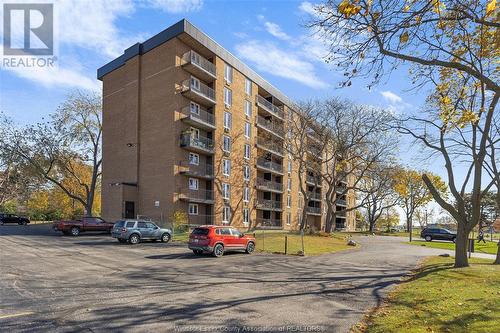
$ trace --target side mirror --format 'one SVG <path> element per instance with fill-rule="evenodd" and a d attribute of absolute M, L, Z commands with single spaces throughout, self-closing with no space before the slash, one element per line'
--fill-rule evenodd
<path fill-rule="evenodd" d="M 242 238 L 246 235 L 243 234 L 240 234 L 239 237 Z"/>
<path fill-rule="evenodd" d="M 154 229 L 156 230 L 161 229 L 157 226 L 156 225 Z"/>

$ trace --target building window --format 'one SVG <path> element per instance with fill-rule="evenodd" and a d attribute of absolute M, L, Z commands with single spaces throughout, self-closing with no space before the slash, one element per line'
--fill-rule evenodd
<path fill-rule="evenodd" d="M 248 140 L 251 136 L 251 124 L 247 122 L 245 122 L 245 126 L 244 133 L 245 136 Z"/>
<path fill-rule="evenodd" d="M 231 150 L 231 138 L 229 136 L 223 135 L 223 150 L 226 152 L 230 152 Z"/>
<path fill-rule="evenodd" d="M 249 181 L 250 179 L 250 166 L 246 165 L 245 164 L 243 168 L 244 174 L 244 180 Z"/>
<path fill-rule="evenodd" d="M 250 146 L 249 144 L 245 144 L 244 147 L 244 158 L 248 160 L 250 159 Z"/>
<path fill-rule="evenodd" d="M 189 164 L 194 165 L 199 165 L 199 155 L 195 153 L 189 153 Z"/>
<path fill-rule="evenodd" d="M 192 138 L 195 139 L 199 139 L 200 135 L 200 133 L 199 129 L 191 127 L 190 129 L 191 135 Z"/>
<path fill-rule="evenodd" d="M 230 199 L 230 184 L 224 183 L 222 185 L 222 197 L 225 199 Z"/>
<path fill-rule="evenodd" d="M 291 206 L 291 195 L 288 195 L 287 198 L 287 207 L 290 208 Z"/>
<path fill-rule="evenodd" d="M 246 116 L 251 117 L 252 113 L 252 105 L 250 101 L 245 100 L 245 108 L 244 112 Z"/>
<path fill-rule="evenodd" d="M 224 78 L 226 83 L 232 83 L 233 75 L 233 69 L 230 65 L 226 64 L 225 63 L 224 70 Z"/>
<path fill-rule="evenodd" d="M 232 114 L 228 112 L 224 112 L 223 123 L 224 128 L 227 129 L 231 129 L 232 125 Z"/>
<path fill-rule="evenodd" d="M 288 178 L 287 183 L 287 187 L 288 191 L 291 191 L 291 178 Z"/>
<path fill-rule="evenodd" d="M 244 186 L 243 197 L 243 201 L 245 202 L 249 202 L 250 194 L 250 189 L 247 185 L 245 188 Z"/>
<path fill-rule="evenodd" d="M 292 163 L 290 158 L 289 156 L 288 163 L 288 172 L 290 173 L 292 170 Z"/>
<path fill-rule="evenodd" d="M 225 206 L 223 207 L 222 216 L 222 222 L 226 224 L 229 223 L 231 215 L 231 210 L 229 206 Z"/>
<path fill-rule="evenodd" d="M 191 215 L 198 215 L 198 204 L 196 204 L 190 203 L 188 207 L 188 214 Z"/>
<path fill-rule="evenodd" d="M 200 80 L 194 77 L 191 77 L 191 88 L 198 91 L 200 90 Z"/>
<path fill-rule="evenodd" d="M 301 209 L 303 208 L 303 198 L 302 193 L 299 193 L 298 200 L 298 208 Z"/>
<path fill-rule="evenodd" d="M 248 224 L 249 222 L 249 210 L 248 208 L 244 208 L 243 211 L 243 222 L 244 224 Z"/>
<path fill-rule="evenodd" d="M 189 189 L 192 190 L 198 190 L 199 186 L 199 184 L 198 179 L 194 178 L 189 178 Z"/>
<path fill-rule="evenodd" d="M 231 168 L 231 161 L 226 159 L 223 159 L 223 175 L 228 176 L 230 176 Z"/>
<path fill-rule="evenodd" d="M 287 214 L 287 223 L 286 221 L 287 225 L 289 225 L 291 224 L 291 214 L 289 211 Z"/>
<path fill-rule="evenodd" d="M 196 103 L 192 102 L 190 104 L 190 112 L 193 114 L 199 115 L 200 113 L 200 105 Z"/>
<path fill-rule="evenodd" d="M 251 96 L 252 94 L 252 81 L 247 78 L 246 77 L 245 84 L 245 89 L 246 95 Z"/>
<path fill-rule="evenodd" d="M 224 103 L 226 107 L 231 107 L 232 103 L 232 91 L 226 87 L 224 87 Z"/>

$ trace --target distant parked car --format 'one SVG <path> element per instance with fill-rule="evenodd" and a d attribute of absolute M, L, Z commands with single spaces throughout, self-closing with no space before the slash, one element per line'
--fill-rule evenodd
<path fill-rule="evenodd" d="M 197 256 L 205 252 L 209 252 L 216 257 L 221 257 L 225 252 L 234 251 L 244 251 L 249 254 L 254 252 L 256 243 L 255 238 L 244 234 L 235 228 L 220 226 L 207 225 L 195 228 L 190 235 L 188 246 Z"/>
<path fill-rule="evenodd" d="M 446 229 L 440 228 L 424 228 L 421 232 L 420 237 L 424 239 L 429 242 L 433 240 L 446 240 L 451 241 L 455 243 L 456 238 L 456 234 Z"/>
<path fill-rule="evenodd" d="M 2 225 L 8 223 L 15 223 L 21 225 L 26 225 L 30 223 L 30 222 L 29 218 L 25 217 L 22 217 L 14 214 L 10 214 L 0 213 L 0 225 Z"/>
<path fill-rule="evenodd" d="M 123 220 L 115 223 L 111 233 L 112 237 L 117 238 L 119 242 L 124 243 L 128 242 L 131 244 L 137 244 L 143 240 L 160 240 L 165 243 L 167 243 L 171 240 L 172 232 L 170 229 L 165 228 L 161 228 L 154 223 L 149 221 L 131 220 Z"/>
<path fill-rule="evenodd" d="M 56 231 L 60 231 L 67 235 L 77 236 L 84 232 L 110 232 L 114 224 L 106 221 L 99 217 L 82 217 L 84 218 L 73 220 L 69 220 L 57 221 L 53 223 L 53 229 Z"/>

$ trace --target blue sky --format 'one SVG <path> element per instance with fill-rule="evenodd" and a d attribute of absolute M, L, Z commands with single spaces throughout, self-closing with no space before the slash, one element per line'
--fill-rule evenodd
<path fill-rule="evenodd" d="M 8 70 L 0 69 L 0 109 L 19 123 L 30 123 L 38 121 L 55 110 L 68 94 L 75 89 L 91 89 L 100 92 L 101 84 L 96 78 L 96 69 L 123 53 L 125 48 L 137 42 L 143 41 L 183 18 L 187 19 L 247 64 L 293 100 L 298 100 L 337 96 L 348 98 L 356 102 L 390 108 L 404 112 L 415 112 L 425 99 L 425 92 L 408 91 L 410 84 L 407 70 L 403 68 L 397 70 L 383 82 L 369 91 L 366 87 L 367 81 L 357 80 L 348 88 L 337 89 L 342 74 L 322 59 L 327 53 L 322 43 L 311 36 L 311 32 L 304 27 L 310 15 L 314 2 L 300 1 L 276 1 L 144 0 L 139 1 L 123 0 L 63 0 L 54 2 L 57 17 L 55 37 L 58 45 L 58 68 L 44 71 Z M 416 164 L 409 149 L 402 147 L 402 156 L 405 163 Z M 433 163 L 427 167 L 443 176 L 441 164 Z M 424 164 L 419 163 L 417 168 L 424 168 Z"/>

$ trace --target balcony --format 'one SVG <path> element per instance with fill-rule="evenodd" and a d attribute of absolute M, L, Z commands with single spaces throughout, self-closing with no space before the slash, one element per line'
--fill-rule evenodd
<path fill-rule="evenodd" d="M 191 106 L 187 106 L 182 108 L 181 112 L 182 116 L 182 121 L 190 125 L 195 127 L 200 128 L 211 131 L 215 129 L 215 119 L 214 115 L 203 108 L 195 108 Z"/>
<path fill-rule="evenodd" d="M 196 152 L 207 154 L 214 154 L 214 144 L 212 140 L 208 138 L 201 136 L 197 138 L 193 137 L 191 133 L 182 133 L 180 140 L 180 147 Z"/>
<path fill-rule="evenodd" d="M 188 224 L 193 225 L 210 225 L 214 224 L 215 218 L 215 216 L 213 215 L 188 215 Z"/>
<path fill-rule="evenodd" d="M 256 164 L 257 168 L 262 170 L 265 171 L 277 173 L 281 175 L 283 175 L 283 167 L 282 165 L 264 158 L 258 158 Z"/>
<path fill-rule="evenodd" d="M 314 215 L 321 216 L 321 208 L 319 207 L 307 207 L 306 209 L 306 213 L 310 215 Z"/>
<path fill-rule="evenodd" d="M 182 94 L 189 99 L 197 103 L 207 106 L 212 106 L 216 104 L 215 90 L 202 83 L 198 78 L 192 77 L 182 82 Z"/>
<path fill-rule="evenodd" d="M 339 206 L 341 206 L 346 207 L 347 205 L 347 201 L 343 199 L 337 199 L 336 201 L 336 205 Z"/>
<path fill-rule="evenodd" d="M 257 137 L 257 139 L 256 146 L 261 149 L 265 150 L 278 156 L 283 157 L 284 155 L 283 143 L 277 141 L 273 141 L 265 138 L 263 137 Z"/>
<path fill-rule="evenodd" d="M 257 94 L 256 99 L 256 103 L 260 108 L 277 117 L 283 120 L 284 118 L 284 112 L 277 106 L 268 101 L 263 97 Z"/>
<path fill-rule="evenodd" d="M 272 134 L 284 139 L 284 128 L 282 125 L 278 125 L 277 123 L 270 121 L 263 117 L 259 115 L 256 118 L 256 123 L 258 128 L 261 128 Z"/>
<path fill-rule="evenodd" d="M 308 191 L 307 194 L 307 195 L 310 201 L 311 200 L 320 201 L 322 200 L 321 193 L 313 192 Z"/>
<path fill-rule="evenodd" d="M 314 130 L 310 129 L 306 132 L 307 137 L 310 138 L 316 142 L 321 143 L 321 139 L 320 137 Z"/>
<path fill-rule="evenodd" d="M 282 227 L 282 220 L 275 219 L 271 219 L 257 218 L 256 221 L 256 226 L 262 229 L 281 229 Z"/>
<path fill-rule="evenodd" d="M 187 188 L 186 189 L 182 189 L 179 196 L 179 199 L 182 200 L 190 202 L 200 203 L 213 204 L 214 202 L 214 194 L 212 190 L 207 190 L 201 189 L 195 190 Z"/>
<path fill-rule="evenodd" d="M 196 52 L 191 50 L 184 54 L 182 58 L 182 66 L 185 70 L 206 82 L 211 82 L 216 79 L 216 66 L 205 58 Z"/>
<path fill-rule="evenodd" d="M 265 191 L 269 191 L 273 192 L 282 193 L 283 191 L 283 184 L 264 179 L 259 177 L 260 178 L 256 178 L 256 185 L 257 189 Z"/>
<path fill-rule="evenodd" d="M 307 176 L 306 174 L 306 183 L 313 185 L 317 186 L 315 187 L 320 187 L 322 186 L 321 181 L 321 177 L 317 176 L 313 176 L 308 174 Z"/>
<path fill-rule="evenodd" d="M 213 165 L 204 163 L 199 163 L 198 165 L 190 164 L 189 161 L 181 161 L 179 164 L 179 173 L 187 176 L 206 179 L 214 179 L 214 169 Z"/>
<path fill-rule="evenodd" d="M 314 157 L 319 159 L 323 159 L 322 152 L 321 148 L 315 145 L 308 144 L 307 147 L 307 151 Z"/>
<path fill-rule="evenodd" d="M 270 200 L 262 199 L 257 199 L 256 203 L 255 205 L 257 209 L 268 210 L 274 210 L 281 211 L 282 209 L 282 205 L 281 201 Z"/>

